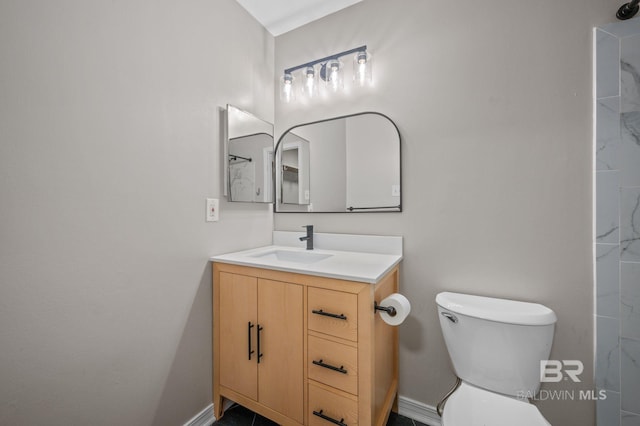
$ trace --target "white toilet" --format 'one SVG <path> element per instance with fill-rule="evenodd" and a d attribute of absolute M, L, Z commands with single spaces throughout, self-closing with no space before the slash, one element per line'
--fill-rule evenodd
<path fill-rule="evenodd" d="M 455 372 L 462 382 L 458 389 L 447 399 L 442 416 L 442 426 L 550 426 L 537 408 L 527 400 L 538 392 L 540 384 L 540 361 L 548 359 L 552 343 L 556 315 L 551 309 L 539 304 L 445 292 L 437 295 L 436 300 L 442 331 Z"/>

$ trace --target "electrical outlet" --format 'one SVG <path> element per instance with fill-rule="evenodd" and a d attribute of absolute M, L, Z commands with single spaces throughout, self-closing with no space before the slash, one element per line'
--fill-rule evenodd
<path fill-rule="evenodd" d="M 206 198 L 206 222 L 217 222 L 219 219 L 219 200 L 212 198 Z"/>

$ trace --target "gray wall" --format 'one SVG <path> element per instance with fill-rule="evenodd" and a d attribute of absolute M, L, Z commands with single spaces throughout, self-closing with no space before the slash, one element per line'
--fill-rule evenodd
<path fill-rule="evenodd" d="M 597 424 L 601 426 L 616 425 L 631 426 L 640 424 L 640 234 L 638 226 L 640 219 L 640 100 L 640 17 L 629 21 L 607 25 L 596 30 L 596 81 L 595 208 L 596 304 L 595 314 L 597 334 L 595 376 L 597 389 L 605 390 L 608 398 L 597 403 Z"/>
<path fill-rule="evenodd" d="M 2 0 L 0 10 L 0 425 L 180 425 L 211 403 L 211 301 L 209 255 L 270 243 L 272 219 L 271 206 L 221 203 L 220 223 L 205 223 L 205 197 L 222 197 L 222 182 L 219 107 L 231 103 L 273 121 L 273 38 L 233 0 L 156 1 Z"/>
<path fill-rule="evenodd" d="M 374 56 L 374 89 L 342 94 L 311 104 L 283 104 L 276 99 L 276 135 L 294 124 L 366 110 L 384 112 L 397 123 L 403 138 L 403 213 L 327 215 L 275 214 L 276 230 L 299 230 L 302 224 L 315 224 L 317 232 L 334 232 L 403 235 L 405 256 L 401 271 L 401 289 L 412 302 L 413 312 L 401 329 L 400 368 L 400 395 L 434 406 L 454 380 L 438 322 L 433 298 L 442 290 L 465 292 L 539 302 L 549 306 L 559 315 L 551 358 L 583 360 L 586 369 L 579 384 L 544 385 L 548 390 L 592 389 L 593 347 L 592 207 L 592 84 L 591 59 L 593 26 L 613 21 L 619 3 L 611 0 L 519 1 L 447 2 L 366 0 L 345 10 L 276 38 L 276 77 L 285 68 L 367 43 Z M 538 405 L 553 425 L 593 425 L 595 402 L 573 401 L 547 401 Z"/>

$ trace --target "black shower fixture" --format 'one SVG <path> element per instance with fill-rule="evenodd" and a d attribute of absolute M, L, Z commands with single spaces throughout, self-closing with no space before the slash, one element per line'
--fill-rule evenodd
<path fill-rule="evenodd" d="M 640 8 L 639 4 L 640 0 L 633 0 L 627 3 L 620 7 L 616 14 L 616 17 L 621 20 L 626 20 L 634 17 Z"/>

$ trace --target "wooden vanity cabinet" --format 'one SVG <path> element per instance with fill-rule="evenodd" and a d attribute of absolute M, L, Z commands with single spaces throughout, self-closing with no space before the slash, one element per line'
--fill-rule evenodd
<path fill-rule="evenodd" d="M 308 425 L 329 426 L 333 424 L 352 426 L 384 425 L 397 396 L 397 328 L 387 325 L 374 311 L 374 301 L 379 302 L 398 288 L 398 271 L 397 266 L 376 284 L 356 282 L 214 262 L 213 271 L 213 378 L 214 408 L 216 419 L 222 416 L 223 399 L 230 399 L 282 425 Z"/>

